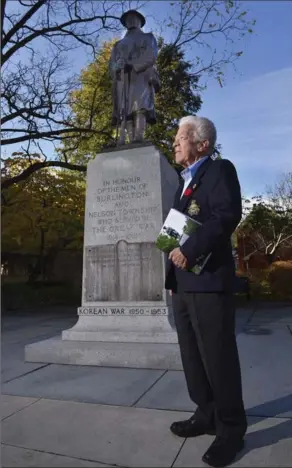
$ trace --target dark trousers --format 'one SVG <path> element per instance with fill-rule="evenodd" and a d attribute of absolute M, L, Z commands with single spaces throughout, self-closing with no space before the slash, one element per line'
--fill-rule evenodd
<path fill-rule="evenodd" d="M 240 366 L 235 333 L 235 307 L 233 295 L 225 293 L 181 293 L 172 294 L 174 318 L 177 330 L 184 372 L 190 397 L 198 407 L 196 413 L 197 418 L 208 427 L 215 427 L 217 436 L 228 437 L 243 437 L 246 431 L 247 423 L 242 397 L 242 390 Z"/>

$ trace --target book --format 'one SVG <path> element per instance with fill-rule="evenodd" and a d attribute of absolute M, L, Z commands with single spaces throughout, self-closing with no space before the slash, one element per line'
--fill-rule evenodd
<path fill-rule="evenodd" d="M 182 246 L 188 239 L 202 224 L 186 215 L 173 208 L 172 207 L 164 223 L 156 240 L 156 247 L 160 250 L 168 254 L 175 248 Z M 200 274 L 211 255 L 211 252 L 207 256 L 203 256 L 198 259 L 197 264 L 193 267 L 194 268 L 187 270 L 196 274 Z"/>

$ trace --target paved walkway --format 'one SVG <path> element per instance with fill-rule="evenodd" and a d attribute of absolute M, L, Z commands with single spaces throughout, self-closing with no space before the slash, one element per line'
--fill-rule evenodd
<path fill-rule="evenodd" d="M 33 466 L 54 467 L 107 467 L 111 466 L 132 467 L 204 467 L 201 457 L 213 439 L 209 436 L 185 440 L 173 436 L 168 429 L 172 421 L 188 418 L 195 409 L 187 394 L 183 373 L 179 371 L 134 369 L 124 369 L 27 363 L 23 361 L 25 344 L 51 337 L 72 326 L 76 321 L 75 310 L 57 310 L 22 314 L 2 317 L 2 467 L 29 467 Z M 246 437 L 246 447 L 233 466 L 291 467 L 292 454 L 292 307 L 243 308 L 238 312 L 237 335 L 242 368 L 245 403 L 249 419 L 249 428 Z"/>

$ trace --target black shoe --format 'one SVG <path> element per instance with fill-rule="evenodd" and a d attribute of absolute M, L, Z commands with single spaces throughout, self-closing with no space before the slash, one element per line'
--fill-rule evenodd
<path fill-rule="evenodd" d="M 224 467 L 232 463 L 236 457 L 237 453 L 243 449 L 244 445 L 244 439 L 237 439 L 217 437 L 216 438 L 202 458 L 203 462 L 213 467 Z"/>
<path fill-rule="evenodd" d="M 215 427 L 208 427 L 197 421 L 195 414 L 190 419 L 182 421 L 175 422 L 170 426 L 170 430 L 176 435 L 180 437 L 186 438 L 191 437 L 195 437 L 206 434 L 215 435 L 216 432 Z"/>

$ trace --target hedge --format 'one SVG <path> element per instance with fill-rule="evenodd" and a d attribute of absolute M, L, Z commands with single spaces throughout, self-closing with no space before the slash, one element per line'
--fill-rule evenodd
<path fill-rule="evenodd" d="M 273 263 L 269 269 L 269 274 L 268 278 L 272 296 L 278 298 L 292 299 L 292 260 L 287 261 L 278 261 Z"/>

